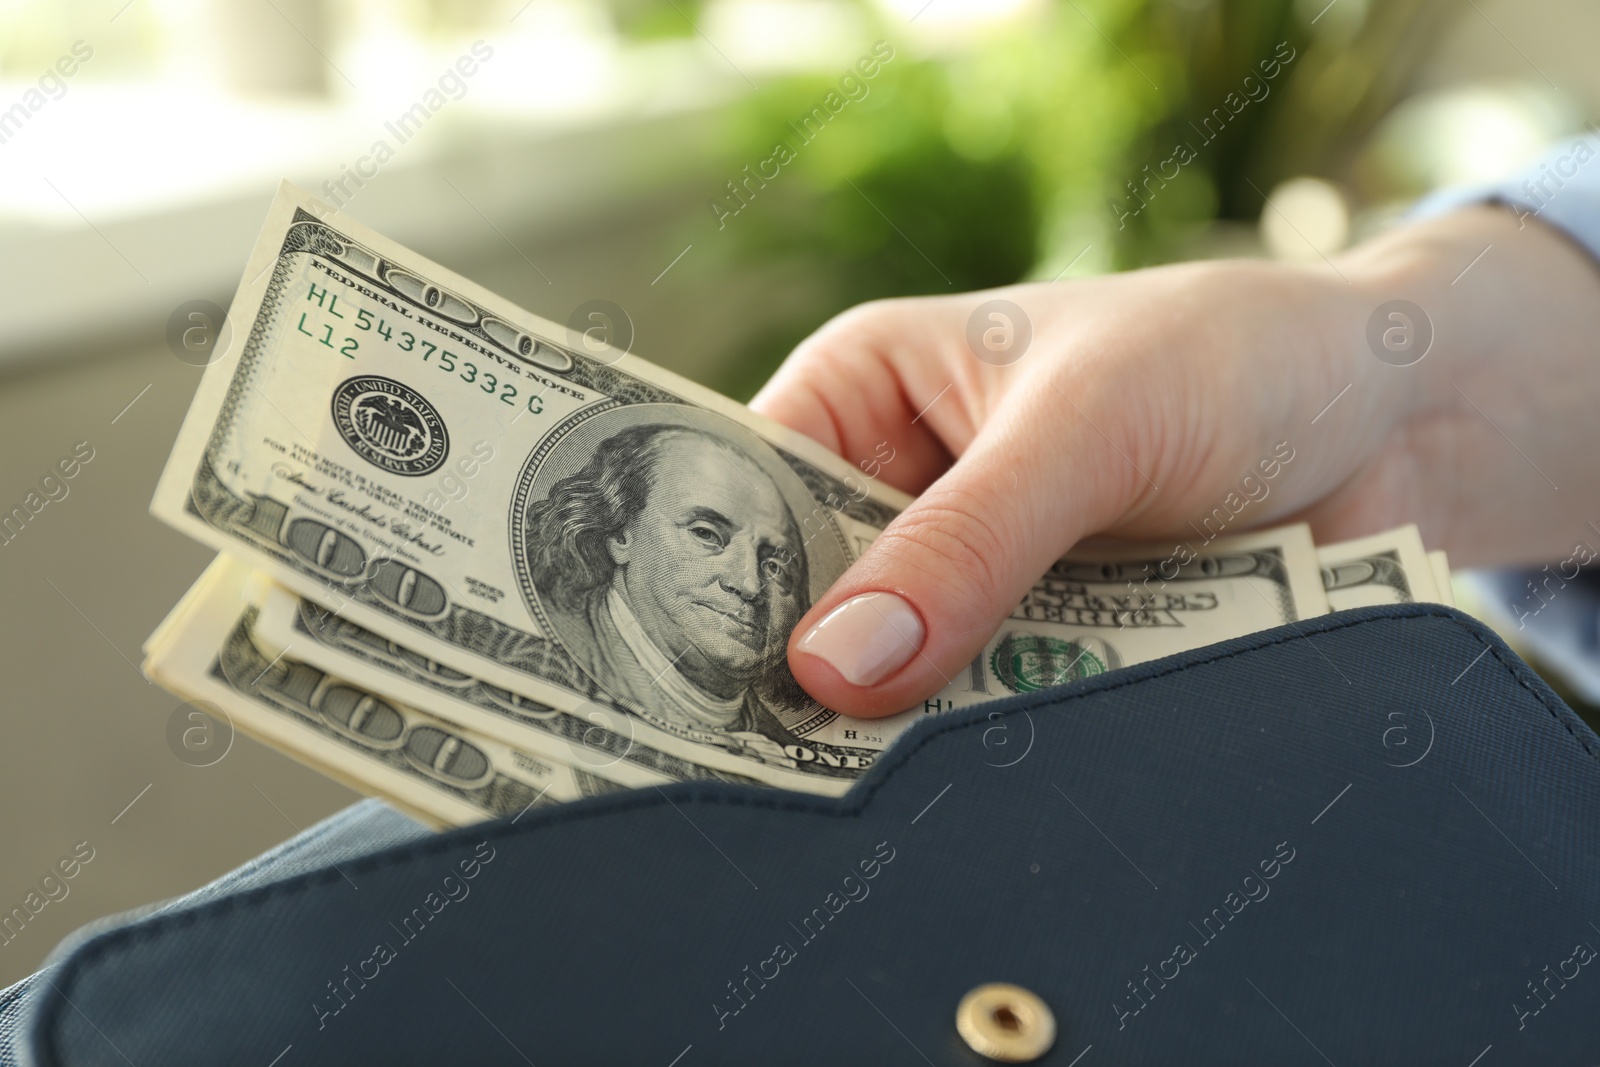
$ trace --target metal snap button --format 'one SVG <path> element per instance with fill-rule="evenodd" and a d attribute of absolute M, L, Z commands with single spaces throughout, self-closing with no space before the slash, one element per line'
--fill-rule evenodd
<path fill-rule="evenodd" d="M 1025 1063 L 1037 1059 L 1052 1047 L 1056 1036 L 1056 1026 L 1053 1014 L 1045 1003 L 1031 991 L 1016 985 L 1004 983 L 988 983 L 975 988 L 963 997 L 956 1010 L 956 1028 L 963 1040 L 976 1052 L 992 1060 L 1008 1063 Z"/>

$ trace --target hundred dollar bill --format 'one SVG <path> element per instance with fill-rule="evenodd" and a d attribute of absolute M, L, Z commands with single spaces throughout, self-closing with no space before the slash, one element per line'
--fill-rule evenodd
<path fill-rule="evenodd" d="M 1150 590 L 1135 597 L 1126 589 L 1130 574 L 1145 583 L 1164 561 L 1148 549 L 1099 552 L 1094 559 L 1071 557 L 1057 564 L 1012 617 L 983 660 L 975 662 L 962 679 L 920 707 L 887 719 L 864 722 L 837 717 L 808 734 L 809 744 L 876 754 L 925 713 L 1066 682 L 1259 629 L 1274 612 L 1288 622 L 1286 559 L 1304 568 L 1312 548 L 1303 527 L 1217 542 L 1214 551 L 1170 572 L 1171 581 L 1150 580 Z M 558 712 L 429 660 L 278 586 L 263 595 L 256 630 L 274 645 L 291 648 L 301 659 L 484 733 L 626 784 L 638 784 L 637 767 L 676 778 L 736 778 L 642 745 L 634 719 L 615 707 L 595 700 L 575 713 Z M 831 793 L 846 787 L 852 777 L 812 780 L 810 788 Z M 1033 626 L 1043 616 L 1049 627 Z"/>
<path fill-rule="evenodd" d="M 530 755 L 389 699 L 291 657 L 262 640 L 253 630 L 258 609 L 251 602 L 251 571 L 242 564 L 220 555 L 148 644 L 144 672 L 156 683 L 219 714 L 234 726 L 360 792 L 378 796 L 436 826 L 461 825 L 493 817 L 517 815 L 531 807 L 617 790 L 618 785 L 555 761 Z"/>
<path fill-rule="evenodd" d="M 1434 550 L 1427 553 L 1433 576 L 1437 602 L 1450 606 L 1455 606 L 1455 601 L 1451 573 L 1446 552 L 1442 550 Z"/>
<path fill-rule="evenodd" d="M 789 676 L 784 650 L 792 626 L 909 500 L 868 477 L 895 460 L 891 441 L 858 468 L 809 440 L 642 360 L 538 318 L 336 214 L 287 184 L 276 199 L 229 315 L 231 338 L 205 375 L 152 502 L 155 514 L 207 544 L 240 555 L 291 590 L 424 658 L 564 712 L 603 703 L 627 715 L 637 742 L 707 767 L 799 789 L 840 792 L 882 751 L 906 720 L 853 723 L 814 703 Z M 976 661 L 928 709 L 999 696 L 1310 616 L 1327 610 L 1308 534 L 1294 528 L 1161 552 L 1143 549 L 1053 567 Z"/>
<path fill-rule="evenodd" d="M 1430 560 L 1415 525 L 1408 525 L 1359 539 L 1317 547 L 1324 586 L 1331 608 L 1335 611 L 1370 605 L 1438 601 L 1433 564 Z"/>
<path fill-rule="evenodd" d="M 254 633 L 275 647 L 292 649 L 298 659 L 484 734 L 627 786 L 651 785 L 666 780 L 714 780 L 749 783 L 755 780 L 650 748 L 635 739 L 632 717 L 608 704 L 596 702 L 563 711 L 500 688 L 423 657 L 265 579 Z"/>

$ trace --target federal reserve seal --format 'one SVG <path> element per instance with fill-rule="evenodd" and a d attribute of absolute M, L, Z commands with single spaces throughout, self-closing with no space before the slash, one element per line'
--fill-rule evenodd
<path fill-rule="evenodd" d="M 1121 665 L 1113 649 L 1096 639 L 1069 642 L 1052 637 L 1013 631 L 1003 638 L 992 653 L 990 665 L 998 679 L 1013 693 L 1031 692 L 1105 672 Z"/>
<path fill-rule="evenodd" d="M 344 381 L 333 394 L 332 411 L 334 422 L 342 437 L 357 454 L 382 470 L 405 476 L 424 476 L 439 469 L 447 458 L 449 442 L 445 425 L 433 406 L 421 395 L 404 384 L 379 376 L 357 376 Z"/>

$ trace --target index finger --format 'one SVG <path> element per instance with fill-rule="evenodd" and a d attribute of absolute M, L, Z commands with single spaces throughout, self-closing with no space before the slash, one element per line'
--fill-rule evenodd
<path fill-rule="evenodd" d="M 958 394 L 959 385 L 944 368 L 941 340 L 932 337 L 924 324 L 933 316 L 917 314 L 915 308 L 930 312 L 935 301 L 919 300 L 865 304 L 833 319 L 795 349 L 749 405 L 754 410 L 825 445 L 869 474 L 909 494 L 918 494 L 943 473 L 971 439 L 976 429 Z"/>

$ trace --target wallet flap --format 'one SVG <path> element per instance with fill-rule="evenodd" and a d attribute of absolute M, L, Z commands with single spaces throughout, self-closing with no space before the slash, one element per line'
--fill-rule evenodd
<path fill-rule="evenodd" d="M 1045 1064 L 1437 1064 L 1594 1063 L 1600 1040 L 1600 741 L 1495 635 L 1452 609 L 1416 605 L 1344 612 L 919 723 L 842 799 L 740 786 L 688 784 L 609 795 L 441 835 L 99 935 L 68 957 L 35 1007 L 31 1047 L 37 1064 L 600 1064 L 981 1064 L 953 1022 L 962 995 L 984 982 L 1012 982 L 1036 993 L 1055 1015 L 1058 1034 Z"/>

